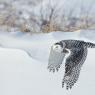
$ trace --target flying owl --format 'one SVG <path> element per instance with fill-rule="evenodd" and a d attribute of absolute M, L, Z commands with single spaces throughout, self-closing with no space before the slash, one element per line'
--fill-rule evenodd
<path fill-rule="evenodd" d="M 64 59 L 65 61 L 65 72 L 62 82 L 62 86 L 63 88 L 65 83 L 66 84 L 66 88 L 67 90 L 72 88 L 73 85 L 77 82 L 80 72 L 82 66 L 86 59 L 88 50 L 86 49 L 91 48 L 95 48 L 95 44 L 89 42 L 85 42 L 80 40 L 63 40 L 59 42 L 58 42 L 51 46 L 51 48 L 49 58 L 48 67 L 49 71 L 54 71 L 52 72 L 58 71 Z M 65 56 L 68 55 L 67 57 Z"/>

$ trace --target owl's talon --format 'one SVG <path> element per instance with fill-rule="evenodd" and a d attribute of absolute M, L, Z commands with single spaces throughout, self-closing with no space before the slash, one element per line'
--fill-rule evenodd
<path fill-rule="evenodd" d="M 69 88 L 69 86 L 66 86 L 67 91 Z"/>
<path fill-rule="evenodd" d="M 55 71 L 55 69 L 53 69 L 53 74 Z"/>
<path fill-rule="evenodd" d="M 59 69 L 60 68 L 56 68 L 57 73 Z"/>
<path fill-rule="evenodd" d="M 64 82 L 62 82 L 62 89 L 64 86 Z"/>
<path fill-rule="evenodd" d="M 60 68 L 60 67 L 61 66 L 57 67 Z"/>
<path fill-rule="evenodd" d="M 72 86 L 70 86 L 70 89 L 72 89 Z"/>

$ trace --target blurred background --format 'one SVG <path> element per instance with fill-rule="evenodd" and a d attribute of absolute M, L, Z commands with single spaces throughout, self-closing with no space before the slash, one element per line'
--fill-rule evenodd
<path fill-rule="evenodd" d="M 71 32 L 82 29 L 95 29 L 95 0 L 0 0 L 0 31 L 16 32 L 17 31 L 26 32 L 35 33 L 39 33 L 44 32 L 44 33 L 56 31 L 61 31 L 66 32 L 70 31 Z"/>

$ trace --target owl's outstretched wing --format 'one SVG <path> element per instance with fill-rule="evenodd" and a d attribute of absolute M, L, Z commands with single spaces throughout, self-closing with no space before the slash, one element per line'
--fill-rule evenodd
<path fill-rule="evenodd" d="M 51 47 L 51 50 L 49 56 L 48 67 L 49 71 L 54 71 L 52 72 L 58 71 L 60 67 L 65 56 L 65 53 L 63 52 L 58 52 L 54 51 Z"/>
<path fill-rule="evenodd" d="M 80 48 L 74 48 L 70 49 L 71 51 L 71 52 L 70 56 L 66 59 L 65 68 L 65 74 L 62 82 L 62 86 L 63 88 L 65 83 L 66 85 L 66 89 L 71 89 L 73 85 L 77 82 L 80 72 L 81 68 L 83 64 L 86 59 L 87 55 L 87 48 L 86 47 L 82 47 Z"/>

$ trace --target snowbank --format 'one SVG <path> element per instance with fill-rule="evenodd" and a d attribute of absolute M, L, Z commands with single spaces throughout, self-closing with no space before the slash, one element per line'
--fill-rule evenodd
<path fill-rule="evenodd" d="M 81 30 L 80 35 L 80 37 L 84 37 L 88 39 L 93 41 L 94 39 L 95 41 L 95 30 Z"/>
<path fill-rule="evenodd" d="M 24 34 L 19 32 L 15 33 L 10 33 L 4 32 L 6 33 L 0 33 L 0 46 L 1 44 L 0 53 L 0 95 L 91 95 L 89 94 L 94 95 L 95 93 L 95 76 L 94 78 L 95 66 L 94 64 L 95 58 L 94 59 L 95 53 L 95 49 L 89 49 L 88 56 L 86 61 L 81 71 L 81 73 L 78 81 L 72 89 L 72 90 L 67 91 L 66 89 L 61 87 L 61 82 L 63 78 L 64 72 L 64 63 L 59 72 L 54 74 L 48 72 L 47 67 L 48 61 L 47 61 L 50 47 L 54 42 L 65 39 L 82 39 L 86 40 L 84 37 L 80 38 L 80 31 L 78 32 L 74 32 L 76 33 L 70 32 L 68 33 L 58 32 L 46 34 L 42 34 L 34 35 Z M 29 57 L 26 52 L 22 51 L 24 50 L 26 51 L 33 57 Z"/>
<path fill-rule="evenodd" d="M 46 34 L 41 34 L 35 35 L 37 34 L 32 35 L 19 32 L 14 32 L 10 33 L 4 32 L 5 33 L 0 33 L 0 45 L 5 48 L 13 48 L 25 50 L 30 56 L 33 56 L 31 57 L 41 61 L 46 61 L 48 59 L 48 55 L 50 47 L 53 43 L 64 39 L 78 39 L 79 32 L 78 34 L 78 32 L 76 33 L 69 32 L 69 33 L 58 32 L 54 32 Z M 44 48 L 44 53 L 43 51 Z M 44 55 L 44 59 L 43 57 Z"/>

